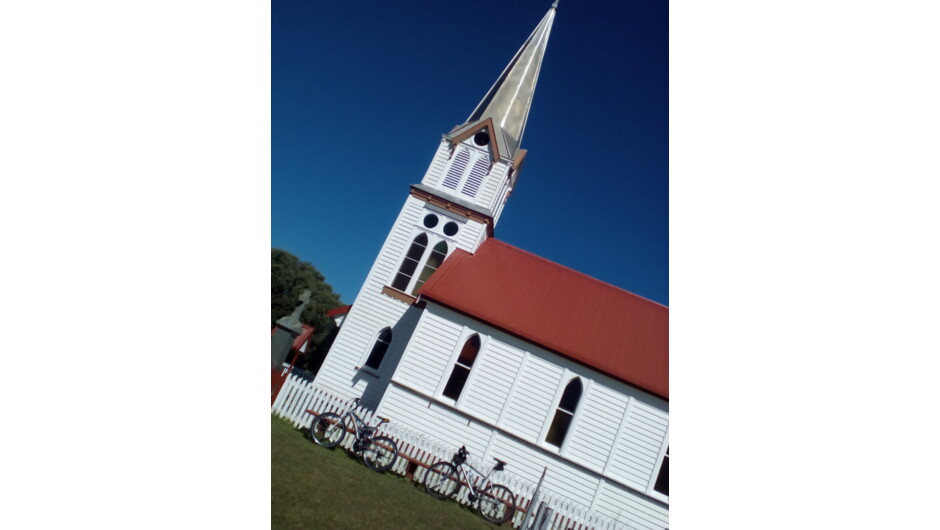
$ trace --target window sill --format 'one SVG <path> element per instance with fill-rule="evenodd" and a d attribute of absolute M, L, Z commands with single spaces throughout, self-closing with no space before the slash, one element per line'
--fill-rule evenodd
<path fill-rule="evenodd" d="M 536 443 L 539 447 L 546 451 L 560 456 L 565 456 L 562 452 L 562 448 L 546 442 L 543 440 Z"/>
<path fill-rule="evenodd" d="M 399 290 L 389 286 L 383 286 L 381 293 L 389 297 L 405 303 L 411 306 L 417 299 L 417 298 Z"/>
<path fill-rule="evenodd" d="M 356 366 L 355 369 L 362 374 L 370 376 L 374 378 L 381 378 L 377 371 L 369 367 L 362 367 Z"/>
<path fill-rule="evenodd" d="M 654 499 L 664 503 L 668 505 L 669 503 L 669 497 L 658 492 L 654 490 L 647 491 L 648 496 Z"/>
<path fill-rule="evenodd" d="M 460 412 L 461 412 L 457 405 L 458 400 L 454 399 L 448 397 L 443 395 L 433 396 L 433 398 L 439 402 L 444 404 Z"/>

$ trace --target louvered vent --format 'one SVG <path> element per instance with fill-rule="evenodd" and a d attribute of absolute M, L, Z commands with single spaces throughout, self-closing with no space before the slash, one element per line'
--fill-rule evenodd
<path fill-rule="evenodd" d="M 485 156 L 476 160 L 472 167 L 468 178 L 461 191 L 464 194 L 470 197 L 474 197 L 478 190 L 489 168 L 489 161 Z"/>
<path fill-rule="evenodd" d="M 466 149 L 461 149 L 455 156 L 448 170 L 443 183 L 443 186 L 450 189 L 455 190 L 468 163 L 470 156 Z"/>

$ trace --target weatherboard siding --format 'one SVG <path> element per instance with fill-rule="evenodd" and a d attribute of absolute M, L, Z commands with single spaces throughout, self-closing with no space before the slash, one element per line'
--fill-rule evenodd
<path fill-rule="evenodd" d="M 628 398 L 596 382 L 588 387 L 578 406 L 577 421 L 568 435 L 568 442 L 565 448 L 567 457 L 584 465 L 595 471 L 602 472 L 606 464 L 617 435 L 622 420 L 627 408 Z"/>
<path fill-rule="evenodd" d="M 379 252 L 328 354 L 316 376 L 315 382 L 348 399 L 361 395 L 366 385 L 355 366 L 361 366 L 372 346 L 378 332 L 385 327 L 393 327 L 408 308 L 406 304 L 382 294 L 383 287 L 390 284 L 395 275 L 408 248 L 416 235 L 415 228 L 426 213 L 425 203 L 409 195 Z M 391 348 L 394 348 L 398 337 L 394 335 Z"/>
<path fill-rule="evenodd" d="M 393 326 L 406 310 L 407 306 L 378 293 L 367 292 L 361 294 L 345 321 L 316 377 L 316 384 L 329 388 L 347 399 L 361 395 L 367 382 L 357 379 L 358 371 L 354 367 L 362 365 L 367 354 L 371 349 L 378 333 L 382 328 Z M 393 344 L 396 339 L 393 335 Z"/>
<path fill-rule="evenodd" d="M 496 426 L 507 401 L 522 360 L 524 352 L 493 339 L 489 339 L 484 342 L 475 364 L 479 363 L 477 369 L 473 371 L 471 379 L 464 391 L 460 406 L 480 418 Z"/>
<path fill-rule="evenodd" d="M 474 202 L 491 211 L 493 210 L 494 200 L 500 178 L 500 174 L 504 171 L 507 164 L 504 162 L 497 162 L 490 167 L 484 180 L 481 185 Z"/>
<path fill-rule="evenodd" d="M 381 406 L 382 413 L 396 420 L 406 417 L 407 424 L 453 446 L 466 445 L 476 456 L 505 459 L 516 473 L 534 482 L 547 465 L 546 487 L 586 506 L 604 506 L 603 513 L 615 516 L 618 511 L 633 513 L 631 519 L 653 528 L 665 528 L 669 506 L 646 494 L 668 430 L 668 402 L 526 342 L 469 317 L 428 301 L 393 379 L 392 387 Z M 545 433 L 557 407 L 562 389 L 574 377 L 581 378 L 584 390 L 571 427 L 561 450 L 544 442 Z M 481 348 L 459 400 L 455 403 L 438 395 L 461 348 L 473 332 L 481 336 Z M 626 507 L 611 504 L 625 501 Z"/>
<path fill-rule="evenodd" d="M 413 240 L 422 232 L 428 234 L 430 244 L 425 252 L 424 259 L 430 254 L 430 249 L 440 241 L 446 241 L 449 255 L 458 248 L 473 252 L 485 238 L 484 224 L 466 219 L 427 205 L 424 201 L 408 195 L 403 206 L 377 256 L 329 353 L 316 377 L 316 382 L 347 398 L 352 398 L 361 393 L 365 385 L 355 367 L 362 365 L 375 340 L 377 334 L 383 327 L 393 327 L 407 309 L 407 304 L 382 294 L 382 289 L 392 283 Z M 446 162 L 447 148 L 442 143 L 429 170 L 429 176 L 435 166 Z M 423 226 L 423 219 L 429 213 L 434 213 L 442 218 L 435 228 L 429 230 Z M 445 236 L 441 230 L 448 221 L 456 221 L 460 229 L 454 237 Z M 428 341 L 424 346 L 440 352 L 440 345 L 435 345 Z M 391 349 L 395 348 L 398 337 L 394 335 Z M 423 260 L 415 274 L 419 274 L 424 265 Z M 415 381 L 423 385 L 432 384 L 427 381 Z"/>
<path fill-rule="evenodd" d="M 449 161 L 451 153 L 450 145 L 450 141 L 446 139 L 442 139 L 421 183 L 434 188 L 439 188 L 441 180 Z"/>
<path fill-rule="evenodd" d="M 668 505 L 649 497 L 648 492 L 668 430 L 668 402 L 428 300 L 411 335 L 396 330 L 389 352 L 400 347 L 405 350 L 397 367 L 382 367 L 395 372 L 377 407 L 383 415 L 455 448 L 465 444 L 477 458 L 497 457 L 510 462 L 510 468 L 534 483 L 547 465 L 546 488 L 614 517 L 618 511 L 629 512 L 630 520 L 661 529 L 668 524 Z M 316 383 L 348 398 L 362 395 L 369 382 L 355 367 L 362 366 L 379 330 L 396 325 L 410 305 L 382 294 L 383 287 L 390 284 L 416 234 L 427 231 L 431 242 L 447 239 L 449 253 L 460 247 L 473 252 L 485 237 L 484 224 L 461 219 L 459 232 L 452 240 L 420 225 L 429 210 L 443 216 L 439 228 L 451 217 L 409 195 L 317 377 Z M 543 440 L 563 387 L 574 377 L 581 377 L 584 389 L 573 423 L 561 450 L 548 445 Z M 481 335 L 481 349 L 460 398 L 455 404 L 439 395 L 461 346 L 473 332 Z"/>
<path fill-rule="evenodd" d="M 546 470 L 542 493 L 563 497 L 640 529 L 662 529 L 668 527 L 668 506 L 615 483 L 596 473 L 587 472 L 551 451 L 534 449 L 532 445 L 491 427 L 464 411 L 456 411 L 430 397 L 393 383 L 377 413 L 391 418 L 395 422 L 448 446 L 454 450 L 461 446 L 466 446 L 474 462 L 480 461 L 486 469 L 498 458 L 507 462 L 507 471 L 533 484 L 537 483 L 542 474 Z"/>
<path fill-rule="evenodd" d="M 393 383 L 376 413 L 391 418 L 397 423 L 423 434 L 429 438 L 450 446 L 455 450 L 464 445 L 479 458 L 482 454 L 491 434 L 489 430 L 481 424 L 468 421 L 467 417 L 452 410 L 428 398 Z"/>
<path fill-rule="evenodd" d="M 420 223 L 424 213 L 423 202 L 413 197 L 409 196 L 400 215 L 381 250 L 375 264 L 364 285 L 372 291 L 381 291 L 382 286 L 391 284 L 399 268 L 406 253 L 414 239 L 419 235 L 420 231 L 415 230 L 415 226 Z"/>
<path fill-rule="evenodd" d="M 501 173 L 500 178 L 502 181 L 499 189 L 499 193 L 496 198 L 493 209 L 494 214 L 494 218 L 498 219 L 501 215 L 502 211 L 505 206 L 506 201 L 509 190 L 510 181 L 509 177 Z"/>
<path fill-rule="evenodd" d="M 641 530 L 660 530 L 669 527 L 668 506 L 658 502 L 648 500 L 646 497 L 626 488 L 620 487 L 604 480 L 598 489 L 594 509 L 603 514 L 613 518 L 628 521 L 630 525 Z"/>
<path fill-rule="evenodd" d="M 420 319 L 414 334 L 393 377 L 415 389 L 430 395 L 434 395 L 443 375 L 447 369 L 452 353 L 457 347 L 462 327 L 425 310 Z"/>
<path fill-rule="evenodd" d="M 484 225 L 474 221 L 467 221 L 461 226 L 460 230 L 455 237 L 459 247 L 472 253 L 477 249 L 482 242 L 481 237 L 484 233 Z"/>
<path fill-rule="evenodd" d="M 560 383 L 563 373 L 563 369 L 531 354 L 526 360 L 525 369 L 516 383 L 517 387 L 514 391 L 502 423 L 504 428 L 528 441 L 535 443 L 539 443 L 541 433 L 549 414 L 554 414 L 553 408 L 556 391 Z"/>
<path fill-rule="evenodd" d="M 660 410 L 636 400 L 631 405 L 629 413 L 623 422 L 622 429 L 617 445 L 612 452 L 607 468 L 607 473 L 610 477 L 644 491 L 646 490 L 652 478 L 653 471 L 657 464 L 668 426 L 668 417 Z"/>
<path fill-rule="evenodd" d="M 588 508 L 593 500 L 600 478 L 583 472 L 561 458 L 549 452 L 533 450 L 528 444 L 499 433 L 494 439 L 489 454 L 490 458 L 499 458 L 508 462 L 507 469 L 537 483 L 544 469 L 548 468 L 542 487 L 549 491 L 568 498 Z"/>

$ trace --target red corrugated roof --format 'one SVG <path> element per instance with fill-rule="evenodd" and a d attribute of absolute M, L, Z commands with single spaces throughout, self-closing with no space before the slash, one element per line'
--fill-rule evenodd
<path fill-rule="evenodd" d="M 309 340 L 310 340 L 314 332 L 314 328 L 305 324 L 302 324 L 302 331 L 295 339 L 291 348 L 299 351 L 302 346 Z"/>
<path fill-rule="evenodd" d="M 331 318 L 339 315 L 348 313 L 352 306 L 353 305 L 347 305 L 339 307 L 327 311 L 326 315 Z"/>
<path fill-rule="evenodd" d="M 421 296 L 468 315 L 647 391 L 668 399 L 668 308 L 662 305 L 494 239 L 487 239 L 473 255 L 457 249 L 420 290 Z"/>

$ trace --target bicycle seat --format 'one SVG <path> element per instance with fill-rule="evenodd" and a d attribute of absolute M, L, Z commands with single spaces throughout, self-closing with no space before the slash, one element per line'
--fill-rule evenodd
<path fill-rule="evenodd" d="M 385 417 L 380 417 L 378 418 L 382 421 L 379 422 L 380 425 L 384 423 L 388 423 L 390 421 L 389 418 Z"/>
<path fill-rule="evenodd" d="M 494 471 L 500 471 L 504 469 L 507 463 L 496 458 L 492 458 L 498 463 L 494 467 Z"/>

